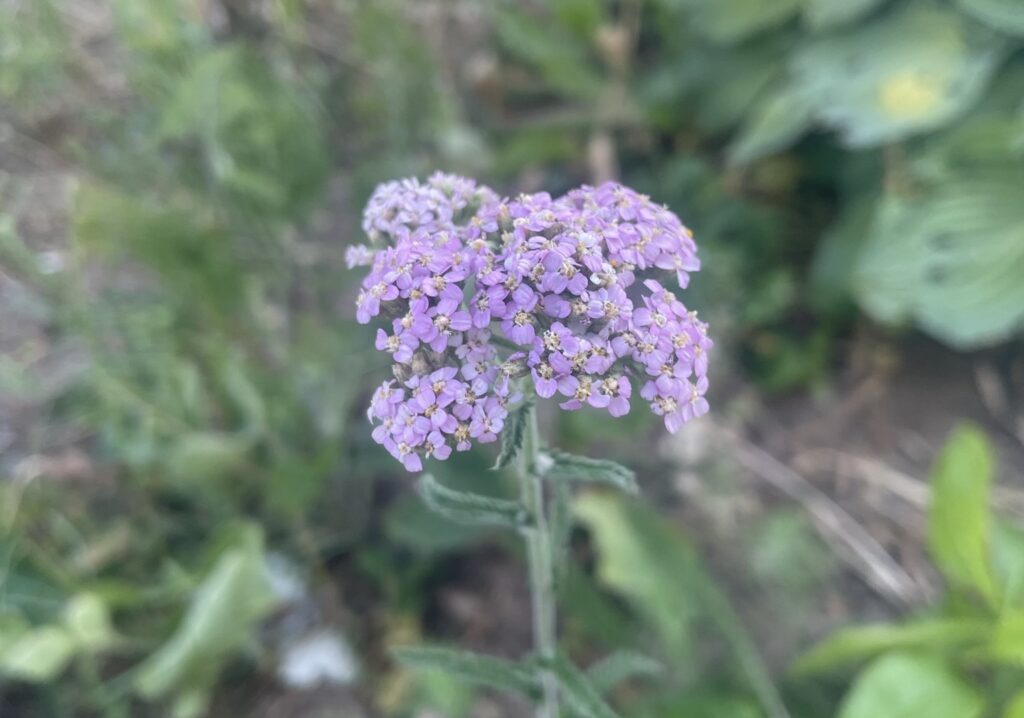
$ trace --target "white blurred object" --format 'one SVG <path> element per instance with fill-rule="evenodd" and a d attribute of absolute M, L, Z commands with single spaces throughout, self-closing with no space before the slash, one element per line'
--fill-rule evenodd
<path fill-rule="evenodd" d="M 306 597 L 308 592 L 304 580 L 298 567 L 291 559 L 281 553 L 271 552 L 266 558 L 267 576 L 274 593 L 282 603 L 295 603 Z"/>
<path fill-rule="evenodd" d="M 349 684 L 355 680 L 358 674 L 358 666 L 353 651 L 343 636 L 330 629 L 323 629 L 308 635 L 289 646 L 282 655 L 278 670 L 278 676 L 289 687 L 302 689 L 310 688 L 322 683 Z"/>

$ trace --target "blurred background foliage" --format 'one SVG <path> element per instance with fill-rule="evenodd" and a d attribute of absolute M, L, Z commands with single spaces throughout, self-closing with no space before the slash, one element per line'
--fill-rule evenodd
<path fill-rule="evenodd" d="M 828 393 L 862 333 L 877 332 L 896 348 L 917 330 L 958 351 L 1016 352 L 1024 315 L 1024 6 L 1017 0 L 556 0 L 549 2 L 382 0 L 0 0 L 0 266 L 3 278 L 0 378 L 0 705 L 5 716 L 176 715 L 442 716 L 524 715 L 522 708 L 433 675 L 401 674 L 388 662 L 384 646 L 429 637 L 511 654 L 526 648 L 525 597 L 514 547 L 434 519 L 369 435 L 362 413 L 368 389 L 384 371 L 366 331 L 352 322 L 353 277 L 341 262 L 346 244 L 358 242 L 358 211 L 375 182 L 440 169 L 472 174 L 507 192 L 562 189 L 615 177 L 670 205 L 698 235 L 705 267 L 688 294 L 716 330 L 720 414 L 743 420 L 757 402 Z M 639 670 L 628 654 L 593 675 L 638 674 L 614 694 L 627 715 L 659 717 L 1019 718 L 1024 715 L 1024 533 L 1008 511 L 992 514 L 995 451 L 979 428 L 961 428 L 936 463 L 925 543 L 948 588 L 917 604 L 806 625 L 821 589 L 849 590 L 836 557 L 801 508 L 775 502 L 750 526 L 734 527 L 725 549 L 687 530 L 673 462 L 652 451 L 657 430 L 641 415 L 613 425 L 582 414 L 552 418 L 545 429 L 566 448 L 596 446 L 639 469 L 653 507 L 591 493 L 576 501 L 574 547 L 583 564 L 565 579 L 565 644 L 581 658 L 617 650 L 655 651 L 661 670 Z M 695 473 L 714 506 L 735 492 L 741 472 L 721 444 L 699 435 Z M 437 468 L 443 482 L 497 495 L 510 489 L 485 456 L 473 455 Z M 840 632 L 799 655 L 838 622 L 887 620 Z"/>

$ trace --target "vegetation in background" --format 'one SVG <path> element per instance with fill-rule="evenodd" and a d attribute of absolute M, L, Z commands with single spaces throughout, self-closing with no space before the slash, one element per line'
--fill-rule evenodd
<path fill-rule="evenodd" d="M 860 310 L 882 323 L 917 327 L 957 348 L 985 347 L 1019 334 L 1024 315 L 1024 208 L 1017 198 L 1024 183 L 1024 10 L 1013 0 L 553 0 L 549 3 L 428 3 L 415 1 L 99 2 L 111 22 L 100 38 L 82 35 L 85 19 L 58 0 L 0 0 L 0 123 L 52 153 L 75 174 L 66 250 L 55 263 L 13 221 L 26 191 L 17 171 L 0 176 L 0 265 L 24 291 L 3 313 L 42 325 L 52 355 L 69 358 L 61 373 L 23 353 L 2 359 L 0 387 L 41 407 L 36 425 L 0 463 L 0 703 L 37 716 L 203 715 L 239 681 L 267 682 L 285 652 L 272 628 L 302 603 L 278 585 L 282 556 L 310 585 L 337 585 L 365 619 L 349 627 L 363 665 L 357 691 L 384 715 L 411 716 L 430 707 L 452 717 L 471 715 L 476 690 L 435 675 L 412 676 L 381 662 L 379 644 L 416 641 L 429 629 L 430 592 L 460 558 L 500 538 L 437 520 L 373 450 L 357 400 L 372 366 L 371 337 L 353 324 L 342 258 L 365 196 L 379 179 L 440 169 L 471 171 L 509 189 L 560 189 L 612 173 L 671 206 L 699 236 L 706 270 L 693 284 L 698 307 L 725 339 L 715 361 L 740 366 L 767 392 L 823 382 L 836 345 Z M 916 686 L 940 718 L 1024 715 L 1021 677 L 1020 528 L 988 510 L 989 448 L 969 429 L 955 435 L 933 475 L 931 552 L 950 587 L 936 607 L 903 623 L 850 629 L 823 643 L 783 675 L 765 660 L 688 538 L 645 506 L 594 493 L 577 499 L 575 545 L 592 563 L 567 573 L 562 597 L 574 606 L 564 641 L 580 660 L 621 649 L 656 652 L 663 672 L 631 659 L 592 666 L 591 679 L 609 685 L 628 674 L 613 696 L 634 715 L 743 718 L 771 714 L 781 701 L 794 718 L 921 715 L 919 704 L 893 705 L 889 687 Z M 780 520 L 758 547 L 755 593 L 797 564 L 819 565 L 804 525 Z M 445 486 L 499 496 L 505 487 L 476 453 L 435 471 Z M 558 425 L 568 447 L 605 439 L 618 451 L 646 452 L 584 415 Z M 69 446 L 88 456 L 86 471 L 47 460 Z"/>

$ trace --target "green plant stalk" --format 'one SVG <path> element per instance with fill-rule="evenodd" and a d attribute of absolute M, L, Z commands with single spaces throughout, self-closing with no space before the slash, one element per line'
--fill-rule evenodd
<path fill-rule="evenodd" d="M 554 583 L 554 565 L 552 549 L 552 538 L 548 522 L 543 482 L 537 470 L 540 447 L 535 407 L 531 407 L 527 412 L 524 442 L 517 460 L 517 473 L 521 488 L 523 504 L 530 513 L 530 524 L 524 531 L 527 547 L 533 626 L 534 647 L 537 654 L 545 663 L 553 662 L 557 653 L 556 620 L 556 605 Z M 545 668 L 540 675 L 542 694 L 536 718 L 557 718 L 560 714 L 557 678 Z"/>

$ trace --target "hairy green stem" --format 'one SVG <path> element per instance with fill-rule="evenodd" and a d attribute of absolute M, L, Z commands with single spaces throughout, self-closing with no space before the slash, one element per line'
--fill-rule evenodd
<path fill-rule="evenodd" d="M 548 522 L 544 487 L 537 468 L 540 446 L 535 408 L 530 407 L 527 414 L 524 442 L 518 458 L 517 466 L 523 502 L 531 516 L 530 526 L 524 532 L 526 537 L 533 620 L 534 647 L 538 655 L 547 662 L 554 660 L 557 651 L 556 616 L 552 538 Z M 542 696 L 536 718 L 558 718 L 560 714 L 557 680 L 546 668 L 541 674 Z"/>

